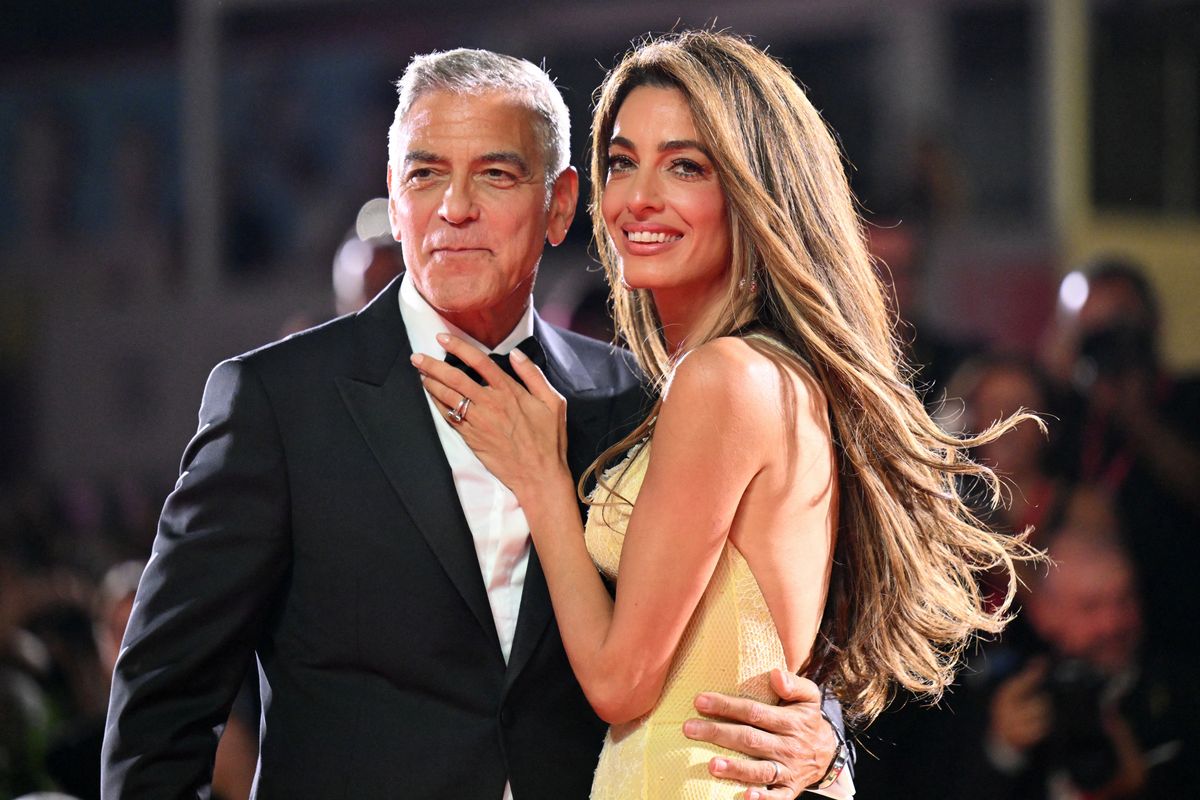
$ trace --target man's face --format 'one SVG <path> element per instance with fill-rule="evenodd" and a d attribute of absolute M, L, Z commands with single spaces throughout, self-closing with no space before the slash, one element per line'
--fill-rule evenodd
<path fill-rule="evenodd" d="M 1052 554 L 1058 565 L 1031 597 L 1031 619 L 1039 634 L 1050 643 L 1060 655 L 1081 659 L 1110 674 L 1131 666 L 1140 643 L 1142 624 L 1140 606 L 1133 570 L 1127 560 L 1114 553 L 1087 552 L 1077 547 L 1067 551 Z"/>
<path fill-rule="evenodd" d="M 1118 279 L 1110 279 L 1091 282 L 1086 300 L 1078 313 L 1078 327 L 1083 335 L 1108 328 L 1118 324 L 1151 326 L 1150 313 L 1146 308 L 1143 300 L 1134 287 L 1124 280 Z"/>
<path fill-rule="evenodd" d="M 573 215 L 578 182 L 573 169 L 560 176 L 547 203 L 543 149 L 534 132 L 532 112 L 505 93 L 461 94 L 437 91 L 425 94 L 415 101 L 399 127 L 401 163 L 389 166 L 389 214 L 393 235 L 401 242 L 405 263 L 420 294 L 445 317 L 481 340 L 506 336 L 528 304 L 545 239 L 561 243 Z"/>

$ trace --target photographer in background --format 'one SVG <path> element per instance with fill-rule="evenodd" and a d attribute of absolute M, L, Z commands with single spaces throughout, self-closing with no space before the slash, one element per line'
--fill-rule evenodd
<path fill-rule="evenodd" d="M 1144 640 L 1141 598 L 1133 567 L 1116 534 L 1070 521 L 1050 539 L 1049 552 L 1056 565 L 1034 577 L 1023 608 L 1044 650 L 1020 655 L 1000 646 L 990 651 L 976 679 L 994 688 L 984 695 L 977 737 L 971 737 L 961 760 L 965 795 L 984 800 L 1085 800 L 1193 796 L 1198 787 L 1196 742 L 1197 706 L 1191 682 L 1177 678 L 1184 670 L 1156 659 L 1153 640 Z"/>
<path fill-rule="evenodd" d="M 1064 305 L 1055 336 L 1056 345 L 1048 354 L 1049 366 L 1061 380 L 1069 378 L 1068 396 L 1057 413 L 1062 422 L 1061 471 L 1071 479 L 1104 490 L 1114 498 L 1145 593 L 1148 623 L 1156 640 L 1172 642 L 1190 660 L 1200 659 L 1200 629 L 1193 614 L 1178 615 L 1180 598 L 1188 596 L 1194 584 L 1193 566 L 1200 558 L 1200 380 L 1170 375 L 1159 362 L 1158 343 L 1160 319 L 1154 290 L 1140 269 L 1130 262 L 1108 257 L 1064 279 L 1064 291 L 1073 280 L 1076 292 L 1063 291 L 1064 300 L 1073 297 L 1074 303 Z"/>
<path fill-rule="evenodd" d="M 1087 293 L 1077 317 L 1079 347 L 1072 370 L 1072 383 L 1085 401 L 1084 427 L 1079 444 L 1078 477 L 1085 482 L 1098 483 L 1118 493 L 1134 478 L 1153 480 L 1159 493 L 1169 496 L 1191 514 L 1193 524 L 1200 511 L 1200 386 L 1196 380 L 1182 380 L 1168 374 L 1160 364 L 1158 351 L 1159 307 L 1151 286 L 1138 267 L 1129 263 L 1110 259 L 1098 262 L 1087 271 Z"/>

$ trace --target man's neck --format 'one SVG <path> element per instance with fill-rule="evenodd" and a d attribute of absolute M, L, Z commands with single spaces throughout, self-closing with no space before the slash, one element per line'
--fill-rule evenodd
<path fill-rule="evenodd" d="M 438 312 L 444 319 L 490 349 L 494 348 L 507 338 L 520 321 L 529 303 L 514 313 L 510 312 L 501 314 L 495 313 L 490 308 L 477 312 L 452 313 Z"/>
<path fill-rule="evenodd" d="M 438 309 L 423 296 L 409 275 L 405 275 L 400 288 L 400 309 L 409 332 L 410 342 L 414 347 L 436 355 L 441 352 L 441 347 L 435 340 L 434 335 L 441 331 L 460 334 L 470 339 L 472 343 L 489 350 L 501 350 L 505 352 L 513 345 L 533 333 L 532 299 L 527 291 L 520 296 L 521 302 L 496 305 L 475 313 L 444 311 Z"/>

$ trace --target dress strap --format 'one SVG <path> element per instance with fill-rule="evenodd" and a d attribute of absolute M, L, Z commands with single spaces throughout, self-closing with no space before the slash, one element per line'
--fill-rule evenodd
<path fill-rule="evenodd" d="M 813 369 L 810 361 L 802 354 L 796 351 L 793 347 L 776 336 L 770 333 L 755 330 L 742 334 L 742 338 L 751 339 L 755 339 L 764 342 L 775 349 L 783 352 L 790 356 L 795 358 L 802 362 L 810 371 Z"/>

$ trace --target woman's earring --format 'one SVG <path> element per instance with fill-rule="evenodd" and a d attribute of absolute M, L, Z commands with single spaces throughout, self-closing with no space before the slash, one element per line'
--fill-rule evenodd
<path fill-rule="evenodd" d="M 744 277 L 740 279 L 738 284 L 739 290 L 747 291 L 751 294 L 757 293 L 758 287 L 757 279 L 756 275 L 752 273 L 749 279 L 749 281 Z"/>

